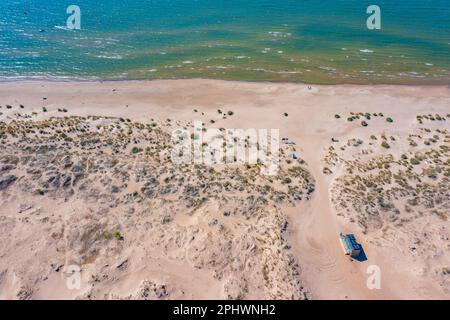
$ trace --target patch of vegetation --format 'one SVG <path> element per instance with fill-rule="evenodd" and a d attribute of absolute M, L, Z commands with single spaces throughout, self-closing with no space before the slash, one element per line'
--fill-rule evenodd
<path fill-rule="evenodd" d="M 123 236 L 121 235 L 120 231 L 116 231 L 114 235 L 115 239 L 118 240 L 123 240 Z"/>
<path fill-rule="evenodd" d="M 101 237 L 108 240 L 112 238 L 112 233 L 108 231 L 104 231 L 101 236 L 103 236 Z"/>
<path fill-rule="evenodd" d="M 199 135 L 197 134 L 192 133 L 190 136 L 191 139 L 194 140 L 198 140 L 199 139 Z"/>
<path fill-rule="evenodd" d="M 142 152 L 143 150 L 142 148 L 134 147 L 133 147 L 131 151 L 132 154 L 136 154 Z"/>

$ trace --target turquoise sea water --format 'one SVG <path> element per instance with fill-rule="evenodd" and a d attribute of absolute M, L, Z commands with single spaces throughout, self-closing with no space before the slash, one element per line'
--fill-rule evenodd
<path fill-rule="evenodd" d="M 391 0 L 387 1 L 343 0 L 303 1 L 299 0 L 45 0 L 0 0 L 0 79 L 20 79 L 24 78 L 108 80 L 172 78 L 212 78 L 242 80 L 290 81 L 320 83 L 450 83 L 450 0 Z M 381 7 L 382 30 L 368 30 L 366 26 L 366 8 L 373 3 Z M 67 30 L 66 25 L 67 15 L 66 8 L 73 3 L 81 8 L 81 30 Z"/>

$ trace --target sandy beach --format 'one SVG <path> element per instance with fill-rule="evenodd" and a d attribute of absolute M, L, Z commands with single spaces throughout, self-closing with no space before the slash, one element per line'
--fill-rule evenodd
<path fill-rule="evenodd" d="M 287 83 L 258 83 L 215 80 L 157 80 L 151 81 L 77 82 L 0 82 L 0 265 L 0 299 L 374 299 L 450 299 L 450 227 L 448 221 L 450 210 L 450 90 L 448 86 L 344 85 L 314 85 Z M 215 167 L 189 165 L 178 168 L 167 156 L 170 146 L 170 133 L 177 128 L 191 130 L 194 121 L 202 121 L 206 128 L 279 129 L 280 135 L 295 143 L 281 145 L 280 172 L 273 178 L 261 176 L 254 166 L 234 165 Z M 367 259 L 359 262 L 344 255 L 339 239 L 339 232 L 353 233 L 361 244 Z M 70 290 L 66 286 L 69 265 L 80 265 L 81 288 Z M 367 284 L 369 266 L 378 266 L 381 273 L 381 288 L 370 289 Z M 87 169 L 82 162 L 91 158 L 99 162 Z M 290 158 L 293 151 L 298 158 Z"/>

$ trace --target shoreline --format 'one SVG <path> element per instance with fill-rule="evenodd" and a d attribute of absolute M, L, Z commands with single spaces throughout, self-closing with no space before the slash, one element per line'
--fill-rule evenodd
<path fill-rule="evenodd" d="M 105 80 L 93 79 L 80 79 L 72 78 L 68 79 L 60 78 L 24 78 L 16 79 L 0 78 L 0 84 L 9 83 L 34 83 L 38 82 L 47 83 L 118 83 L 122 82 L 127 83 L 138 83 L 166 81 L 218 81 L 243 83 L 266 84 L 274 84 L 287 85 L 291 84 L 298 85 L 323 86 L 397 86 L 401 87 L 405 86 L 418 87 L 450 87 L 450 80 L 443 82 L 439 81 L 427 83 L 423 83 L 419 82 L 415 83 L 379 83 L 375 82 L 371 83 L 318 83 L 312 82 L 290 81 L 253 80 L 234 80 L 215 78 L 203 78 L 199 77 L 197 78 L 160 78 L 138 79 L 109 79 Z"/>

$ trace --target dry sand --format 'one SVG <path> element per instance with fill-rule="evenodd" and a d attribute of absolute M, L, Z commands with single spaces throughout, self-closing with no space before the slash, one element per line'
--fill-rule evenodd
<path fill-rule="evenodd" d="M 188 210 L 174 192 L 172 198 L 156 197 L 138 202 L 109 205 L 116 198 L 87 199 L 102 178 L 101 170 L 81 189 L 73 187 L 66 195 L 57 191 L 38 196 L 33 190 L 26 191 L 34 182 L 26 178 L 31 168 L 7 157 L 21 154 L 14 143 L 19 143 L 22 149 L 38 140 L 17 142 L 20 137 L 4 136 L 0 165 L 7 166 L 9 160 L 14 168 L 4 169 L 0 174 L 5 186 L 0 192 L 0 299 L 92 298 L 209 299 L 233 298 L 316 299 L 450 299 L 450 228 L 447 218 L 450 211 L 449 170 L 450 89 L 445 86 L 323 86 L 295 84 L 255 83 L 204 80 L 176 80 L 171 81 L 80 83 L 24 82 L 0 83 L 0 120 L 8 126 L 25 126 L 24 121 L 45 121 L 52 117 L 88 117 L 80 125 L 109 125 L 114 121 L 103 117 L 129 118 L 131 123 L 150 124 L 156 122 L 161 134 L 198 120 L 213 128 L 279 128 L 281 136 L 296 142 L 295 146 L 283 146 L 282 170 L 288 170 L 294 165 L 285 163 L 293 147 L 302 161 L 301 167 L 313 177 L 314 193 L 306 192 L 308 177 L 303 175 L 298 178 L 303 191 L 302 201 L 287 199 L 249 207 L 246 202 L 256 187 L 245 181 L 237 195 L 227 191 L 205 193 L 205 200 Z M 433 198 L 433 208 L 427 205 L 406 209 L 402 196 L 396 198 L 386 211 L 374 213 L 376 219 L 366 219 L 367 208 L 352 206 L 352 201 L 366 202 L 367 194 L 345 188 L 344 179 L 350 177 L 349 169 L 364 165 L 374 157 L 391 153 L 394 168 L 403 154 L 417 151 L 438 150 L 441 154 L 407 171 L 417 173 L 413 178 L 425 176 L 422 170 L 430 166 L 439 166 L 437 176 L 428 182 L 431 187 L 441 184 L 439 199 Z M 340 231 L 355 233 L 364 248 L 368 259 L 360 263 L 343 254 L 338 237 Z M 81 290 L 67 290 L 64 267 L 74 263 L 81 264 L 83 282 Z M 372 290 L 366 286 L 369 265 L 378 265 L 381 271 L 381 288 Z M 143 186 L 138 182 L 126 181 L 118 193 L 122 196 Z M 125 147 L 118 155 L 125 171 L 130 149 Z M 125 240 L 110 239 L 103 232 L 119 230 Z M 176 173 L 178 169 L 157 160 L 151 170 L 158 171 L 158 165 Z M 247 173 L 243 167 L 242 179 L 261 181 L 262 177 Z M 135 137 L 135 131 L 128 137 L 143 140 L 150 146 L 157 137 Z M 412 134 L 421 136 L 417 146 L 409 145 Z M 390 149 L 379 147 L 384 135 L 388 138 Z M 417 116 L 431 114 L 434 120 L 418 121 Z M 388 217 L 389 212 L 401 215 L 403 223 Z M 224 120 L 218 109 L 235 112 Z M 334 161 L 329 161 L 331 145 L 336 152 Z M 218 179 L 228 179 L 232 173 L 224 171 Z M 194 177 L 195 169 L 179 174 Z M 435 141 L 424 146 L 423 138 Z M 360 118 L 349 122 L 352 113 Z M 382 188 L 394 187 L 392 180 Z M 99 147 L 84 152 L 98 153 Z M 18 180 L 7 182 L 11 174 Z M 234 212 L 229 216 L 222 213 L 228 210 Z M 371 114 L 370 120 L 365 119 L 366 112 Z M 370 171 L 356 174 L 364 177 Z M 99 234 L 106 238 L 99 242 Z M 331 142 L 332 136 L 340 142 Z M 369 126 L 360 125 L 365 120 Z"/>

